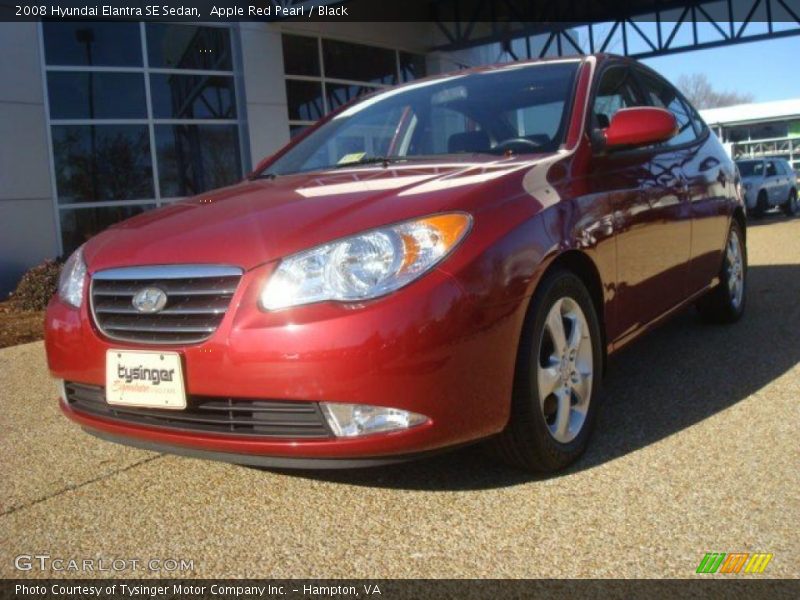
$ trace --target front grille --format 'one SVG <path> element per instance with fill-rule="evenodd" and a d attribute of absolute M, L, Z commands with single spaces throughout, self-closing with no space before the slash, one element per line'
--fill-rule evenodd
<path fill-rule="evenodd" d="M 331 438 L 332 434 L 322 413 L 318 403 L 193 396 L 187 397 L 187 408 L 181 411 L 162 409 L 130 407 L 107 404 L 104 387 L 70 382 L 65 382 L 66 398 L 69 405 L 81 412 L 118 421 L 142 425 L 162 427 L 190 432 L 213 433 L 233 435 L 271 437 L 287 439 L 308 438 Z"/>
<path fill-rule="evenodd" d="M 104 335 L 115 340 L 156 344 L 188 344 L 201 342 L 212 335 L 223 319 L 242 274 L 242 270 L 234 267 L 203 265 L 171 265 L 167 266 L 132 267 L 99 271 L 93 275 L 91 286 L 91 307 L 95 323 Z M 167 302 L 158 312 L 142 314 L 133 304 L 134 295 L 147 288 L 157 288 L 166 293 Z"/>

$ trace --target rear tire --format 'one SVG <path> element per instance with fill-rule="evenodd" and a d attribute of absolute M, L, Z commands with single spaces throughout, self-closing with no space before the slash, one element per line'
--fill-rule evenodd
<path fill-rule="evenodd" d="M 756 204 L 754 208 L 751 213 L 754 218 L 758 219 L 762 218 L 769 207 L 766 192 L 762 190 L 758 193 Z"/>
<path fill-rule="evenodd" d="M 744 312 L 746 300 L 747 265 L 747 256 L 743 232 L 738 222 L 734 220 L 730 228 L 723 257 L 723 263 L 719 275 L 720 283 L 704 297 L 697 302 L 696 306 L 701 316 L 705 321 L 715 323 L 733 323 L 739 320 Z"/>
<path fill-rule="evenodd" d="M 557 270 L 545 276 L 533 298 L 524 324 L 519 346 L 509 424 L 502 433 L 488 443 L 492 453 L 515 467 L 542 473 L 550 473 L 564 468 L 576 460 L 584 451 L 593 428 L 601 398 L 601 379 L 603 371 L 603 357 L 600 326 L 594 304 L 583 282 L 571 271 Z"/>
<path fill-rule="evenodd" d="M 783 211 L 786 215 L 791 217 L 796 215 L 798 207 L 797 206 L 797 192 L 795 189 L 791 189 L 787 200 L 782 206 Z"/>

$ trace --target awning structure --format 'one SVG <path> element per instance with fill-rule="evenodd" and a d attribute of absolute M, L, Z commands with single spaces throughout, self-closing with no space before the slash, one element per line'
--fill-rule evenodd
<path fill-rule="evenodd" d="M 405 0 L 401 2 L 378 2 L 374 0 L 269 0 L 273 4 L 300 6 L 341 5 L 347 7 L 350 21 L 381 20 L 430 22 L 438 31 L 430 50 L 456 51 L 497 42 L 515 59 L 607 52 L 643 58 L 795 35 L 800 34 L 800 0 Z"/>

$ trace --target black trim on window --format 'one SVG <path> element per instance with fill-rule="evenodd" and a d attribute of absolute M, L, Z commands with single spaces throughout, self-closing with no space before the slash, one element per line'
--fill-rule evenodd
<path fill-rule="evenodd" d="M 637 72 L 641 71 L 652 75 L 657 79 L 665 83 L 676 92 L 676 96 L 693 112 L 696 112 L 694 108 L 684 97 L 677 88 L 652 69 L 638 62 L 629 59 L 619 58 L 604 61 L 596 71 L 590 88 L 589 107 L 584 124 L 587 134 L 591 137 L 595 129 L 593 122 L 593 108 L 600 81 L 607 70 L 614 68 L 626 68 L 630 70 L 641 99 L 645 102 L 642 106 L 653 106 L 649 101 Z M 681 150 L 705 142 L 710 134 L 710 129 L 701 118 L 700 121 L 705 127 L 701 133 L 696 135 L 694 139 L 682 144 L 674 146 L 655 145 L 614 151 L 614 155 L 634 156 L 638 154 L 655 154 Z M 692 126 L 695 130 L 693 119 Z"/>
<path fill-rule="evenodd" d="M 652 77 L 669 87 L 687 110 L 690 119 L 690 123 L 695 133 L 695 138 L 682 144 L 671 146 L 663 146 L 671 150 L 677 150 L 687 148 L 706 141 L 710 130 L 703 120 L 697 115 L 698 119 L 704 126 L 703 131 L 697 131 L 694 118 L 692 118 L 697 111 L 680 91 L 680 90 L 657 72 L 641 63 L 634 63 L 633 66 L 634 77 L 636 77 L 643 92 L 644 86 L 640 78 L 642 73 Z M 649 100 L 648 95 L 644 93 L 644 98 L 648 102 L 647 106 L 654 106 Z"/>

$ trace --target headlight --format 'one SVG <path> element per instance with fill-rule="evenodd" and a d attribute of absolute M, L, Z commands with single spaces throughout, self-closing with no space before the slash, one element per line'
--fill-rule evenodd
<path fill-rule="evenodd" d="M 744 183 L 744 186 L 745 190 L 750 190 L 752 186 L 752 184 L 750 183 Z"/>
<path fill-rule="evenodd" d="M 83 298 L 84 281 L 86 276 L 87 270 L 83 259 L 82 250 L 80 246 L 69 258 L 64 265 L 60 274 L 58 289 L 59 298 L 64 302 L 76 308 L 81 306 Z"/>
<path fill-rule="evenodd" d="M 322 402 L 320 406 L 332 430 L 337 437 L 355 437 L 374 433 L 394 431 L 413 427 L 425 423 L 428 419 L 423 415 L 399 409 L 366 405 Z"/>
<path fill-rule="evenodd" d="M 369 231 L 287 257 L 280 264 L 261 292 L 261 306 L 269 311 L 323 301 L 351 302 L 376 298 L 401 288 L 430 270 L 453 250 L 470 229 L 471 217 L 463 213 L 450 213 L 423 218 Z"/>

